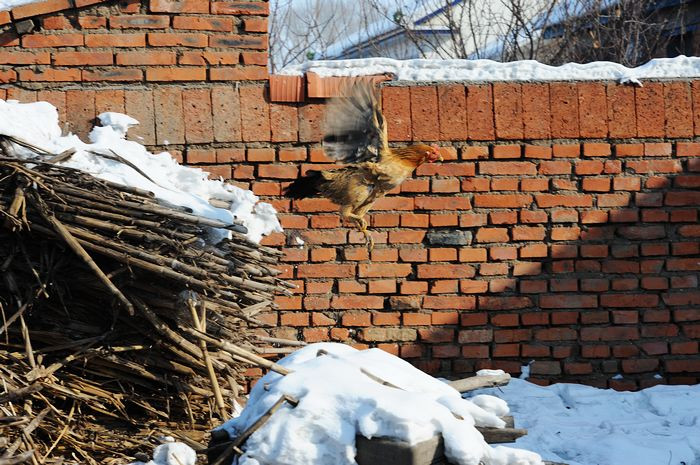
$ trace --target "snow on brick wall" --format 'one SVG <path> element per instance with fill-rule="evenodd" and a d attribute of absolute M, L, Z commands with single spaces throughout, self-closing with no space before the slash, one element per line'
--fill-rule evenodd
<path fill-rule="evenodd" d="M 38 83 L 143 83 L 192 81 L 201 82 L 216 82 L 236 80 L 267 80 L 267 27 L 268 3 L 263 1 L 230 2 L 198 0 L 51 0 L 27 4 L 0 13 L 0 83 Z"/>

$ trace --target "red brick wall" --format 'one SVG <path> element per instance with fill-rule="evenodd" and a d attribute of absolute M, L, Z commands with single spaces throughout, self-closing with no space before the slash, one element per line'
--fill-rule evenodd
<path fill-rule="evenodd" d="M 393 85 L 383 89 L 383 106 L 392 142 L 399 144 L 417 140 L 435 142 L 443 148 L 445 163 L 423 166 L 392 195 L 379 201 L 370 216 L 376 249 L 369 255 L 358 232 L 342 226 L 334 206 L 325 200 L 307 199 L 292 203 L 278 197 L 282 186 L 310 168 L 329 166 L 318 145 L 323 106 L 320 100 L 299 104 L 270 104 L 271 135 L 268 148 L 246 152 L 248 163 L 234 168 L 233 177 L 274 202 L 281 212 L 286 233 L 265 241 L 285 248 L 286 276 L 300 286 L 296 296 L 280 299 L 281 312 L 267 316 L 269 322 L 279 324 L 278 335 L 314 341 L 346 341 L 361 346 L 377 346 L 408 359 L 429 372 L 457 376 L 490 366 L 518 374 L 523 363 L 533 359 L 532 378 L 541 382 L 566 380 L 627 389 L 660 383 L 653 375 L 660 373 L 667 382 L 697 382 L 700 371 L 698 344 L 700 337 L 700 229 L 698 222 L 700 175 L 700 82 L 648 82 L 641 88 L 596 82 L 588 83 Z M 297 235 L 306 243 L 296 247 Z"/>
<path fill-rule="evenodd" d="M 1 14 L 0 96 L 24 101 L 47 100 L 57 106 L 67 129 L 84 137 L 101 111 L 124 111 L 142 121 L 130 134 L 156 150 L 166 148 L 181 160 L 249 188 L 278 207 L 286 232 L 264 240 L 285 250 L 284 276 L 299 285 L 296 296 L 279 299 L 280 311 L 261 316 L 277 326 L 276 335 L 315 341 L 329 340 L 376 346 L 400 355 L 433 374 L 460 376 L 488 366 L 518 373 L 522 364 L 533 359 L 532 378 L 539 381 L 568 380 L 619 388 L 643 387 L 660 382 L 697 382 L 700 375 L 700 290 L 700 228 L 698 224 L 700 173 L 700 81 L 646 82 L 642 89 L 610 83 L 390 85 L 383 88 L 383 104 L 392 144 L 421 140 L 441 145 L 446 162 L 423 166 L 398 191 L 379 201 L 370 216 L 376 246 L 370 257 L 358 232 L 341 224 L 335 206 L 322 199 L 306 199 L 292 204 L 279 196 L 284 185 L 309 169 L 332 166 L 319 147 L 324 100 L 312 98 L 302 103 L 271 103 L 265 70 L 267 3 L 193 0 L 52 0 Z M 308 94 L 331 93 L 338 82 L 314 78 Z M 291 83 L 290 92 L 298 96 L 306 90 Z M 30 27 L 35 31 L 18 36 L 16 30 Z"/>

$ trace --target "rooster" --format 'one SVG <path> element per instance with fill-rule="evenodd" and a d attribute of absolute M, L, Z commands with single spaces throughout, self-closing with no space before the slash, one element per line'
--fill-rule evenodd
<path fill-rule="evenodd" d="M 339 211 L 342 217 L 354 221 L 365 237 L 369 250 L 373 250 L 373 240 L 367 229 L 368 224 L 365 216 L 376 200 L 398 186 L 422 164 L 443 160 L 437 148 L 422 144 L 416 144 L 400 148 L 390 148 L 388 144 L 386 122 L 379 105 L 378 89 L 370 84 L 358 82 L 349 88 L 342 97 L 335 98 L 329 102 L 326 113 L 323 143 L 324 150 L 330 158 L 347 164 L 339 168 L 320 171 L 311 170 L 288 186 L 283 193 L 289 198 L 299 199 L 320 195 L 339 205 Z"/>

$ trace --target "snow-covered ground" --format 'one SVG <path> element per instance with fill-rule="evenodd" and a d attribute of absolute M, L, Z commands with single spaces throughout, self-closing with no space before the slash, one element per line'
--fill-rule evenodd
<path fill-rule="evenodd" d="M 357 434 L 369 437 L 390 437 L 416 443 L 441 432 L 445 439 L 447 454 L 453 464 L 505 464 L 522 465 L 541 464 L 540 459 L 574 465 L 700 465 L 700 386 L 657 386 L 637 392 L 619 392 L 572 384 L 560 384 L 542 387 L 521 379 L 512 379 L 507 386 L 468 393 L 464 401 L 456 391 L 399 359 L 377 349 L 359 351 L 341 344 L 322 343 L 307 346 L 284 358 L 280 364 L 294 371 L 285 377 L 270 372 L 256 384 L 241 415 L 221 426 L 233 437 L 248 428 L 285 394 L 300 401 L 296 407 L 285 404 L 241 446 L 245 453 L 233 465 L 325 465 L 354 464 L 354 439 Z M 472 425 L 502 425 L 497 416 L 513 414 L 517 428 L 526 428 L 529 434 L 517 440 L 513 448 L 486 445 Z M 133 465 L 195 465 L 186 458 L 192 455 L 184 444 L 166 445 L 156 449 L 153 460 L 147 463 L 137 462 Z M 370 376 L 374 375 L 402 389 L 380 384 Z M 318 356 L 319 348 L 328 352 Z"/>
<path fill-rule="evenodd" d="M 40 102 L 23 104 L 13 100 L 0 101 L 0 134 L 15 137 L 42 149 L 52 155 L 41 155 L 15 144 L 15 150 L 19 156 L 32 159 L 36 157 L 45 159 L 70 149 L 75 149 L 76 153 L 60 165 L 82 170 L 100 178 L 120 184 L 140 188 L 154 193 L 157 198 L 165 203 L 189 208 L 198 215 L 230 224 L 236 220 L 248 229 L 247 237 L 256 242 L 269 233 L 282 230 L 274 209 L 270 204 L 261 202 L 252 192 L 217 180 L 208 180 L 208 174 L 198 168 L 181 166 L 166 152 L 152 154 L 140 143 L 124 139 L 128 128 L 138 124 L 136 120 L 126 115 L 110 112 L 99 115 L 102 125 L 94 127 L 89 135 L 90 143 L 83 142 L 75 135 L 62 136 L 56 108 L 47 102 Z M 231 202 L 231 209 L 218 208 L 209 204 L 210 198 Z M 218 230 L 213 233 L 212 240 L 220 239 L 227 231 Z M 114 160 L 115 156 L 129 163 Z"/>
<path fill-rule="evenodd" d="M 542 387 L 520 379 L 513 379 L 507 386 L 497 389 L 480 390 L 477 394 L 491 394 L 506 401 L 518 427 L 527 428 L 528 435 L 517 440 L 515 446 L 537 452 L 546 460 L 576 465 L 700 465 L 700 386 L 673 386 L 659 385 L 636 392 L 621 392 L 574 384 L 558 384 Z"/>
<path fill-rule="evenodd" d="M 529 60 L 502 63 L 490 60 L 427 60 L 423 59 L 405 60 L 398 60 L 387 58 L 372 58 L 348 60 L 309 61 L 298 65 L 289 66 L 281 70 L 279 74 L 290 75 L 301 75 L 306 72 L 311 71 L 321 76 L 359 76 L 389 73 L 401 81 L 571 81 L 606 80 L 635 83 L 642 79 L 692 78 L 700 76 L 700 58 L 680 56 L 673 58 L 664 58 L 654 59 L 643 65 L 636 68 L 628 68 L 618 63 L 606 62 L 596 62 L 584 64 L 570 63 L 556 67 Z"/>

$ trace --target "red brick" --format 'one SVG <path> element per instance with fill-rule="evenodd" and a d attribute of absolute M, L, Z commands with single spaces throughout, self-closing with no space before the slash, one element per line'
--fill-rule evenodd
<path fill-rule="evenodd" d="M 583 191 L 590 192 L 606 192 L 610 191 L 611 183 L 611 179 L 607 177 L 589 177 L 582 180 L 582 187 Z"/>
<path fill-rule="evenodd" d="M 78 69 L 45 69 L 39 72 L 29 69 L 21 69 L 19 72 L 19 80 L 28 82 L 37 81 L 51 82 L 66 81 L 79 81 L 81 76 L 81 71 Z"/>
<path fill-rule="evenodd" d="M 209 36 L 209 46 L 213 48 L 225 48 L 248 49 L 266 50 L 268 47 L 267 35 L 237 34 L 226 34 L 224 35 L 215 35 Z"/>
<path fill-rule="evenodd" d="M 540 208 L 547 208 L 560 206 L 563 207 L 588 207 L 592 206 L 592 197 L 588 195 L 552 194 L 535 194 L 535 201 Z"/>
<path fill-rule="evenodd" d="M 515 241 L 520 241 L 543 240 L 545 237 L 545 228 L 541 226 L 515 226 L 512 230 L 512 239 Z"/>
<path fill-rule="evenodd" d="M 693 157 L 700 156 L 700 143 L 688 142 L 676 142 L 677 157 Z"/>
<path fill-rule="evenodd" d="M 639 330 L 635 327 L 608 327 L 602 328 L 588 327 L 581 329 L 581 340 L 586 341 L 592 341 L 631 340 L 635 340 L 639 338 Z"/>
<path fill-rule="evenodd" d="M 419 197 L 415 198 L 415 209 L 420 210 L 467 210 L 471 209 L 471 204 L 468 197 L 457 197 L 454 196 L 450 197 Z M 377 205 L 376 209 L 380 209 Z"/>
<path fill-rule="evenodd" d="M 185 128 L 183 108 L 182 93 L 180 89 L 167 87 L 161 87 L 153 91 L 155 122 L 156 141 L 160 146 L 166 142 L 174 144 L 181 144 L 185 142 Z"/>
<path fill-rule="evenodd" d="M 663 84 L 665 107 L 665 133 L 667 138 L 691 137 L 694 135 L 691 95 L 690 87 L 688 82 L 667 82 Z"/>
<path fill-rule="evenodd" d="M 220 142 L 241 141 L 241 107 L 238 89 L 232 86 L 222 86 L 220 87 L 214 87 L 211 94 L 212 104 L 212 119 L 214 140 Z"/>
<path fill-rule="evenodd" d="M 193 16 L 184 16 L 178 15 L 173 17 L 173 29 L 192 30 L 228 32 L 233 32 L 233 21 L 229 18 L 208 18 Z"/>
<path fill-rule="evenodd" d="M 463 330 L 459 331 L 458 340 L 460 344 L 470 343 L 487 342 L 491 342 L 493 339 L 493 331 L 486 329 L 477 329 L 475 330 Z"/>
<path fill-rule="evenodd" d="M 367 278 L 378 277 L 407 277 L 412 271 L 410 264 L 360 264 L 358 267 L 358 276 Z"/>
<path fill-rule="evenodd" d="M 68 130 L 79 136 L 83 140 L 87 140 L 87 136 L 91 130 L 96 116 L 95 111 L 95 92 L 91 90 L 68 90 L 66 93 L 66 113 L 71 116 L 68 125 Z"/>
<path fill-rule="evenodd" d="M 640 307 L 644 308 L 649 307 L 655 307 L 659 304 L 659 299 L 657 295 L 647 294 L 605 294 L 601 296 L 601 306 L 606 307 Z"/>
<path fill-rule="evenodd" d="M 269 105 L 267 101 L 267 96 L 265 88 L 261 86 L 244 85 L 240 87 L 240 106 L 242 137 L 243 141 L 270 141 L 270 130 Z"/>
<path fill-rule="evenodd" d="M 305 312 L 295 312 L 293 313 L 287 312 L 280 314 L 280 325 L 286 326 L 305 327 L 309 325 L 309 313 Z"/>
<path fill-rule="evenodd" d="M 409 92 L 410 96 L 412 129 L 412 137 L 414 141 L 419 141 L 436 140 L 439 136 L 438 106 L 437 89 L 433 86 L 411 86 Z"/>
<path fill-rule="evenodd" d="M 440 130 L 440 140 L 467 140 L 467 106 L 466 89 L 464 85 L 458 84 L 452 85 L 437 85 L 438 103 L 439 110 L 438 115 Z"/>
<path fill-rule="evenodd" d="M 213 122 L 212 117 L 211 94 L 210 89 L 185 89 L 182 94 L 185 123 L 185 138 L 188 143 L 206 143 L 212 141 L 213 137 Z"/>
<path fill-rule="evenodd" d="M 232 2 L 228 1 L 224 2 L 219 2 L 215 1 L 211 3 L 211 13 L 214 14 L 249 15 L 260 15 L 267 16 L 269 13 L 269 6 L 267 2 L 259 1 L 250 1 Z"/>
<path fill-rule="evenodd" d="M 479 228 L 475 238 L 476 242 L 509 242 L 508 230 L 505 228 Z"/>
<path fill-rule="evenodd" d="M 31 34 L 22 36 L 22 46 L 28 48 L 71 47 L 83 46 L 83 34 L 67 33 L 65 34 L 52 34 L 48 35 L 36 34 Z"/>
<path fill-rule="evenodd" d="M 322 104 L 312 103 L 307 103 L 300 106 L 298 110 L 299 120 L 299 140 L 303 142 L 319 142 L 322 138 L 322 126 L 324 111 L 324 107 Z"/>
<path fill-rule="evenodd" d="M 266 66 L 254 66 L 249 66 L 225 67 L 213 68 L 209 70 L 209 79 L 212 81 L 242 81 L 265 80 L 269 77 Z"/>
<path fill-rule="evenodd" d="M 590 157 L 609 157 L 612 152 L 610 144 L 606 143 L 583 143 L 583 155 Z"/>
<path fill-rule="evenodd" d="M 92 48 L 126 47 L 144 47 L 146 44 L 146 35 L 143 33 L 121 33 L 117 34 L 90 34 L 85 36 L 85 46 Z"/>
<path fill-rule="evenodd" d="M 155 51 L 138 51 L 134 52 L 118 52 L 116 55 L 116 65 L 174 65 L 176 62 L 176 57 L 175 52 Z M 111 64 L 111 53 L 110 56 L 110 60 L 109 64 Z M 80 52 L 72 52 L 76 54 Z"/>
<path fill-rule="evenodd" d="M 517 162 L 478 162 L 480 174 L 495 175 L 533 175 L 537 174 L 537 170 L 536 165 L 532 162 L 527 161 Z"/>
<path fill-rule="evenodd" d="M 186 159 L 188 164 L 193 163 L 216 163 L 216 155 L 215 150 L 211 149 L 187 149 Z"/>
<path fill-rule="evenodd" d="M 212 51 L 182 51 L 178 56 L 178 64 L 183 65 L 194 65 L 198 66 L 217 65 L 234 65 L 239 63 L 240 52 L 234 51 L 226 51 L 222 52 Z"/>
<path fill-rule="evenodd" d="M 105 28 L 107 23 L 107 18 L 98 16 L 78 16 L 78 22 L 79 26 L 83 29 L 96 29 Z"/>
<path fill-rule="evenodd" d="M 640 137 L 663 137 L 665 132 L 664 103 L 664 83 L 648 82 L 642 87 L 636 89 L 637 135 Z"/>
<path fill-rule="evenodd" d="M 392 141 L 407 141 L 412 139 L 411 126 L 411 119 L 410 96 L 409 87 L 399 87 L 387 86 L 382 89 L 382 97 L 383 113 L 387 122 L 388 138 Z"/>
<path fill-rule="evenodd" d="M 645 160 L 641 161 L 627 161 L 627 166 L 633 173 L 677 173 L 682 171 L 682 166 L 680 160 Z"/>
<path fill-rule="evenodd" d="M 552 83 L 550 86 L 550 102 L 552 115 L 551 126 L 551 133 L 553 138 L 576 138 L 580 136 L 578 108 L 578 94 L 576 84 L 570 83 Z"/>
<path fill-rule="evenodd" d="M 521 88 L 522 94 L 524 138 L 529 139 L 549 139 L 551 133 L 550 129 L 551 119 L 549 84 L 544 84 L 524 83 Z"/>
<path fill-rule="evenodd" d="M 492 140 L 495 138 L 494 115 L 492 89 L 491 85 L 469 85 L 467 88 L 467 113 L 469 140 Z"/>
<path fill-rule="evenodd" d="M 609 131 L 610 138 L 630 138 L 637 136 L 637 128 L 635 108 L 635 88 L 630 86 L 617 84 L 607 84 L 607 96 Z"/>
<path fill-rule="evenodd" d="M 581 137 L 586 138 L 605 138 L 608 134 L 608 123 L 606 92 L 605 84 L 595 83 L 577 83 L 578 97 L 578 103 Z"/>
<path fill-rule="evenodd" d="M 384 297 L 378 296 L 356 295 L 343 295 L 339 296 L 334 296 L 331 302 L 331 308 L 338 309 L 380 309 L 384 308 Z M 362 314 L 363 318 L 362 318 L 369 326 L 370 322 L 370 313 Z M 343 319 L 343 324 L 346 325 L 345 318 L 346 314 Z M 352 325 L 358 325 L 357 323 Z"/>
<path fill-rule="evenodd" d="M 246 65 L 256 65 L 267 66 L 269 57 L 267 52 L 240 52 L 242 63 Z"/>
<path fill-rule="evenodd" d="M 50 13 L 67 9 L 72 7 L 70 0 L 47 0 L 37 3 L 32 3 L 15 7 L 11 11 L 13 19 L 16 21 L 20 19 Z"/>
<path fill-rule="evenodd" d="M 202 13 L 206 14 L 209 13 L 209 6 L 208 2 L 203 2 L 200 0 L 149 0 L 149 7 L 151 12 L 160 13 Z M 177 15 L 173 18 L 177 19 Z"/>
<path fill-rule="evenodd" d="M 500 159 L 504 159 L 521 158 L 521 146 L 515 144 L 513 145 L 498 145 L 493 147 L 493 158 Z"/>
<path fill-rule="evenodd" d="M 641 157 L 644 153 L 644 144 L 615 144 L 615 152 L 618 157 Z"/>
<path fill-rule="evenodd" d="M 207 47 L 208 43 L 208 35 L 201 33 L 148 33 L 147 37 L 148 45 L 156 47 L 183 47 L 200 48 Z"/>
<path fill-rule="evenodd" d="M 571 174 L 571 163 L 567 161 L 542 161 L 539 166 L 539 174 L 548 175 L 552 175 Z"/>
<path fill-rule="evenodd" d="M 475 272 L 474 268 L 470 265 L 427 264 L 418 265 L 417 276 L 419 279 L 442 278 L 448 277 L 452 279 L 455 278 L 470 278 L 474 276 Z"/>
<path fill-rule="evenodd" d="M 143 77 L 143 71 L 140 69 L 123 67 L 125 68 L 97 69 L 83 69 L 82 74 L 82 81 L 87 82 L 107 81 L 110 82 L 135 81 L 142 81 Z"/>
<path fill-rule="evenodd" d="M 0 51 L 0 64 L 24 65 L 41 64 L 50 64 L 51 60 L 51 56 L 49 52 L 40 52 L 18 51 Z"/>
<path fill-rule="evenodd" d="M 574 294 L 566 295 L 562 294 L 560 295 L 541 295 L 539 303 L 540 307 L 549 309 L 550 308 L 596 308 L 598 304 L 597 296 L 593 295 L 584 295 Z"/>
<path fill-rule="evenodd" d="M 166 15 L 151 15 L 137 15 L 115 16 L 110 16 L 109 20 L 110 28 L 113 29 L 164 29 L 169 27 L 170 23 L 170 17 Z"/>
<path fill-rule="evenodd" d="M 169 67 L 165 68 L 146 68 L 146 81 L 202 81 L 206 80 L 206 68 L 182 68 Z"/>
<path fill-rule="evenodd" d="M 534 179 L 530 178 L 521 179 L 521 190 L 527 192 L 535 192 L 539 191 L 543 192 L 549 190 L 549 180 L 546 178 L 540 178 Z M 536 213 L 534 212 L 528 212 L 531 213 Z"/>
<path fill-rule="evenodd" d="M 278 104 L 272 103 L 270 106 L 271 140 L 274 142 L 289 142 L 298 140 L 298 115 L 296 106 L 289 104 Z"/>
<path fill-rule="evenodd" d="M 495 134 L 498 139 L 523 139 L 523 126 L 522 103 L 521 85 L 516 83 L 493 83 L 493 94 L 495 121 Z"/>

